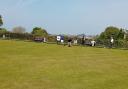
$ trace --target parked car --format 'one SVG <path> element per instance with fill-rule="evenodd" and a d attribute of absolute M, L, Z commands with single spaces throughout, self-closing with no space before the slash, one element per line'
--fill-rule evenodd
<path fill-rule="evenodd" d="M 90 40 L 86 40 L 85 43 L 85 45 L 92 46 L 92 44 Z"/>
<path fill-rule="evenodd" d="M 43 42 L 43 38 L 41 37 L 35 37 L 34 40 L 36 42 Z"/>

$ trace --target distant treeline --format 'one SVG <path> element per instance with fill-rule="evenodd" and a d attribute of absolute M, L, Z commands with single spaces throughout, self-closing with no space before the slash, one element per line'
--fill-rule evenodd
<path fill-rule="evenodd" d="M 96 46 L 99 47 L 109 47 L 111 46 L 111 42 L 110 42 L 113 37 L 114 42 L 113 43 L 113 47 L 118 48 L 118 47 L 121 48 L 128 48 L 128 30 L 126 29 L 116 27 L 112 26 L 110 26 L 108 27 L 100 34 L 96 36 L 91 36 L 91 38 L 88 38 L 85 34 L 81 35 L 73 35 L 71 36 L 67 35 L 63 35 L 64 37 L 64 42 L 68 42 L 68 39 L 71 38 L 73 40 L 77 40 L 78 44 L 91 44 L 89 43 L 91 40 L 95 40 L 96 42 Z M 27 33 L 25 28 L 20 26 L 16 27 L 15 27 L 10 31 L 5 28 L 2 27 L 3 23 L 4 25 L 2 17 L 0 14 L 0 38 L 5 39 L 14 39 L 25 40 L 29 40 L 33 41 L 36 38 L 46 38 L 47 42 L 55 42 L 57 41 L 56 38 L 57 35 L 49 34 L 44 28 L 38 27 L 34 27 L 31 32 Z M 85 31 L 84 33 L 86 33 Z"/>
<path fill-rule="evenodd" d="M 4 33 L 0 33 L 0 37 L 3 39 L 14 39 L 27 40 L 32 40 L 33 39 L 33 35 L 29 33 L 14 33 L 10 32 L 6 32 Z"/>

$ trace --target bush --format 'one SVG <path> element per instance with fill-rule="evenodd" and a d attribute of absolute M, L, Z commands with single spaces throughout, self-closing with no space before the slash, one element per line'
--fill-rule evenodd
<path fill-rule="evenodd" d="M 115 47 L 118 48 L 128 48 L 128 41 L 122 40 L 116 40 L 114 44 Z"/>

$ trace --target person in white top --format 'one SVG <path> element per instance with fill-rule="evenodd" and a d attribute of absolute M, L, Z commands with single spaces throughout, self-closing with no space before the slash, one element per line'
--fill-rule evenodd
<path fill-rule="evenodd" d="M 74 45 L 77 45 L 78 42 L 76 38 L 74 41 Z"/>
<path fill-rule="evenodd" d="M 91 46 L 95 46 L 95 42 L 96 43 L 93 39 L 91 42 Z"/>
<path fill-rule="evenodd" d="M 113 47 L 114 41 L 113 37 L 111 37 L 110 43 L 111 45 L 111 49 Z"/>
<path fill-rule="evenodd" d="M 43 41 L 44 40 L 43 42 L 46 43 L 46 38 L 44 37 Z"/>
<path fill-rule="evenodd" d="M 111 38 L 111 42 L 113 45 L 114 41 L 113 37 L 111 37 Z"/>

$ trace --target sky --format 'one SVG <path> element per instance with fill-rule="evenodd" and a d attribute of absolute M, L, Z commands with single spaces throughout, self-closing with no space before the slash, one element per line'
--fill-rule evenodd
<path fill-rule="evenodd" d="M 41 27 L 45 29 L 51 34 L 78 34 L 95 35 L 99 34 L 104 31 L 106 27 L 111 26 L 115 26 L 121 28 L 127 29 L 128 27 L 128 0 L 0 0 L 0 15 L 2 15 L 4 23 L 3 27 L 8 28 L 6 29 L 11 30 L 15 27 L 20 26 L 25 27 L 27 32 L 31 32 L 34 27 Z"/>

